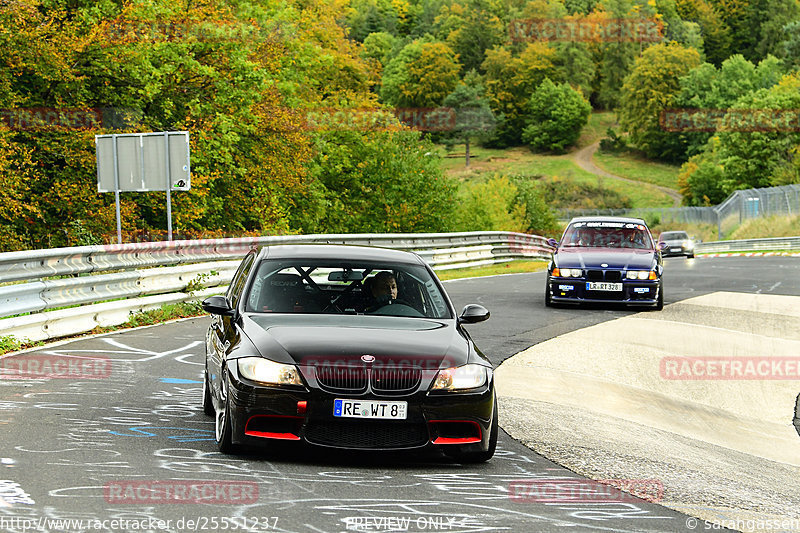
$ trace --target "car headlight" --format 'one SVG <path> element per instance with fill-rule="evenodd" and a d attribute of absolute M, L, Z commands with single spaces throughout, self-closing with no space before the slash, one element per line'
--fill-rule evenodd
<path fill-rule="evenodd" d="M 626 278 L 630 280 L 657 280 L 657 275 L 655 271 L 651 270 L 652 271 L 627 271 Z"/>
<path fill-rule="evenodd" d="M 581 269 L 560 268 L 553 269 L 553 277 L 581 277 L 582 273 Z"/>
<path fill-rule="evenodd" d="M 682 242 L 683 247 L 689 249 L 693 248 L 693 244 L 692 241 L 687 240 Z"/>
<path fill-rule="evenodd" d="M 237 360 L 238 368 L 242 376 L 250 380 L 269 385 L 302 385 L 298 370 L 294 365 L 283 364 L 275 362 L 259 357 L 246 357 Z"/>
<path fill-rule="evenodd" d="M 440 370 L 437 375 L 430 390 L 452 391 L 473 389 L 481 387 L 487 382 L 488 376 L 488 368 L 482 365 L 474 364 L 469 364 L 458 367 L 453 367 Z"/>

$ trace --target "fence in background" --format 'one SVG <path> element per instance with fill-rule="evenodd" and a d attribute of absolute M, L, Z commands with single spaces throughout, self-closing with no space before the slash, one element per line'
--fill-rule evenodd
<path fill-rule="evenodd" d="M 800 214 L 800 185 L 788 185 L 778 187 L 740 190 L 733 193 L 724 201 L 716 206 L 704 207 L 646 208 L 599 210 L 586 209 L 580 210 L 562 210 L 558 216 L 565 220 L 578 216 L 602 215 L 617 216 L 628 216 L 642 218 L 652 224 L 657 218 L 660 224 L 712 224 L 717 226 L 719 239 L 747 219 L 783 215 L 790 216 Z"/>
<path fill-rule="evenodd" d="M 793 251 L 800 250 L 800 237 L 780 237 L 773 238 L 738 240 L 719 241 L 700 243 L 696 244 L 694 252 L 698 253 L 741 252 L 764 251 Z"/>
<path fill-rule="evenodd" d="M 437 270 L 486 265 L 520 259 L 548 258 L 552 250 L 543 237 L 509 232 L 469 232 L 441 234 L 378 234 L 283 236 L 253 238 L 182 241 L 96 246 L 0 253 L 0 288 L 0 317 L 11 317 L 0 319 L 0 337 L 8 335 L 32 341 L 51 339 L 90 331 L 96 327 L 122 324 L 133 313 L 223 292 L 244 253 L 256 246 L 285 244 L 343 244 L 373 246 L 415 251 Z"/>

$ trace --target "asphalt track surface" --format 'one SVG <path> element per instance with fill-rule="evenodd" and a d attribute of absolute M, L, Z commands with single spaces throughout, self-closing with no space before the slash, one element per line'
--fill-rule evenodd
<path fill-rule="evenodd" d="M 529 450 L 501 432 L 496 457 L 486 464 L 465 466 L 442 458 L 424 458 L 400 454 L 347 454 L 292 448 L 234 456 L 219 455 L 213 441 L 213 422 L 200 408 L 204 332 L 210 320 L 202 318 L 75 341 L 11 357 L 44 359 L 47 355 L 111 358 L 110 371 L 99 371 L 95 379 L 56 379 L 0 380 L 0 531 L 291 531 L 314 532 L 353 531 L 437 531 L 460 532 L 495 531 L 703 531 L 703 523 L 654 503 L 621 497 L 567 501 L 559 499 L 526 498 L 517 488 L 580 477 Z M 544 272 L 447 282 L 446 287 L 458 310 L 467 303 L 481 303 L 493 312 L 490 321 L 468 327 L 475 340 L 495 364 L 534 344 L 574 330 L 637 311 L 605 307 L 548 309 L 543 306 Z M 667 259 L 665 271 L 665 304 L 719 290 L 800 295 L 800 259 L 764 258 Z M 168 502 L 164 486 L 169 481 L 184 503 Z M 189 503 L 185 498 L 211 496 L 219 503 Z M 136 483 L 157 488 L 157 492 L 135 491 Z"/>

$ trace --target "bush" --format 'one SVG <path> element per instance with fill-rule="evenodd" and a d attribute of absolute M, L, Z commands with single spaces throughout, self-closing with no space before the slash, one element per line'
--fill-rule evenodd
<path fill-rule="evenodd" d="M 628 147 L 626 139 L 618 135 L 612 128 L 608 128 L 606 132 L 607 137 L 600 140 L 599 147 L 600 151 L 607 153 L 619 153 L 627 149 Z"/>
<path fill-rule="evenodd" d="M 514 211 L 514 201 L 518 193 L 517 189 L 506 176 L 496 175 L 485 181 L 470 181 L 462 184 L 458 196 L 458 206 L 456 216 L 458 231 L 521 231 L 523 224 L 521 217 Z"/>
<path fill-rule="evenodd" d="M 344 131 L 317 136 L 315 141 L 316 153 L 310 170 L 315 180 L 311 195 L 298 204 L 297 213 L 303 213 L 300 223 L 306 233 L 440 232 L 451 230 L 453 225 L 452 215 L 456 192 L 456 185 L 453 180 L 444 175 L 432 144 L 415 131 L 403 130 L 399 131 L 370 132 Z"/>
<path fill-rule="evenodd" d="M 545 201 L 548 205 L 560 208 L 579 209 L 615 209 L 632 207 L 631 200 L 615 191 L 598 186 L 573 182 L 555 177 L 551 179 L 538 181 L 538 185 Z"/>
<path fill-rule="evenodd" d="M 496 175 L 485 181 L 464 183 L 459 193 L 457 215 L 458 225 L 457 229 L 461 231 L 512 231 L 541 234 L 552 233 L 558 230 L 558 221 L 548 206 L 532 178 L 523 176 L 508 177 L 503 175 Z"/>
<path fill-rule="evenodd" d="M 589 103 L 580 92 L 573 89 L 567 84 L 555 84 L 547 77 L 534 92 L 529 101 L 530 114 L 527 119 L 527 125 L 523 131 L 522 137 L 523 141 L 535 149 L 563 153 L 567 147 L 574 145 L 577 141 L 583 128 L 588 121 L 592 109 Z"/>

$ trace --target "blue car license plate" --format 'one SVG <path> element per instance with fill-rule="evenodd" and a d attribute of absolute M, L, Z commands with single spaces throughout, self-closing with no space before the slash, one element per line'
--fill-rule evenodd
<path fill-rule="evenodd" d="M 605 291 L 622 291 L 622 283 L 596 282 L 586 282 L 586 290 Z"/>

